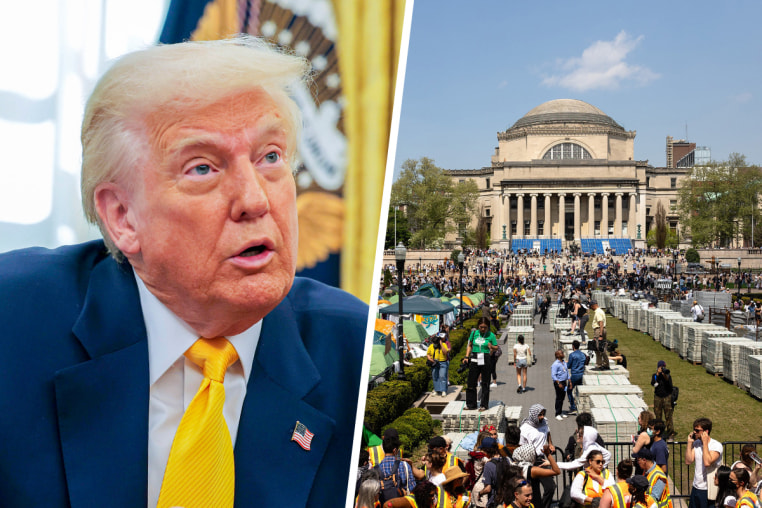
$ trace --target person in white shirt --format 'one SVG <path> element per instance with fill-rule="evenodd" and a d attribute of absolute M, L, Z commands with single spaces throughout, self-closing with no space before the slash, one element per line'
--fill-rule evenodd
<path fill-rule="evenodd" d="M 546 444 L 553 445 L 546 417 L 546 409 L 540 404 L 535 404 L 530 407 L 528 415 L 523 421 L 520 427 L 520 436 L 519 445 L 531 444 L 534 448 L 538 458 L 545 458 L 544 449 Z M 544 477 L 533 480 L 533 487 L 535 494 L 535 505 L 537 508 L 550 506 L 555 489 L 555 482 L 552 477 Z M 539 485 L 542 485 L 543 494 L 540 495 Z"/>
<path fill-rule="evenodd" d="M 531 355 L 531 351 L 529 346 L 525 344 L 525 339 L 523 335 L 518 335 L 517 342 L 513 347 L 514 355 L 514 364 L 516 368 L 517 378 L 517 393 L 521 393 L 526 391 L 527 377 L 527 370 Z"/>
<path fill-rule="evenodd" d="M 710 437 L 712 422 L 707 418 L 697 418 L 693 424 L 693 432 L 689 434 L 685 455 L 685 461 L 687 465 L 695 463 L 694 476 L 690 498 L 690 507 L 695 508 L 708 508 L 710 499 L 715 499 L 718 490 L 714 482 L 714 475 L 718 466 L 722 463 L 723 448 L 721 443 Z"/>
<path fill-rule="evenodd" d="M 699 322 L 704 319 L 704 310 L 702 306 L 698 304 L 697 300 L 693 300 L 693 305 L 690 310 L 694 321 Z"/>

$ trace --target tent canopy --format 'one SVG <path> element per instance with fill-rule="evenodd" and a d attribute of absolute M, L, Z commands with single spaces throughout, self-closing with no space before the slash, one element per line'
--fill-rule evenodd
<path fill-rule="evenodd" d="M 422 315 L 443 315 L 453 311 L 452 306 L 438 300 L 422 296 L 417 295 L 415 296 L 405 297 L 403 301 L 403 313 L 417 314 Z M 399 314 L 399 302 L 389 305 L 378 310 L 383 314 Z"/>
<path fill-rule="evenodd" d="M 429 297 L 439 298 L 441 295 L 440 291 L 431 283 L 427 283 L 422 285 L 415 293 L 415 295 L 419 295 Z"/>

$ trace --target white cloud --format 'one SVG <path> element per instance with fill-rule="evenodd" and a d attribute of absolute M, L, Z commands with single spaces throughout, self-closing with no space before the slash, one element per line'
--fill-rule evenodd
<path fill-rule="evenodd" d="M 732 97 L 732 99 L 736 102 L 740 104 L 748 103 L 752 100 L 753 96 L 751 92 L 743 92 Z"/>
<path fill-rule="evenodd" d="M 497 87 L 499 89 L 505 88 L 509 84 L 508 80 L 504 80 L 500 82 Z"/>
<path fill-rule="evenodd" d="M 597 41 L 583 51 L 581 56 L 559 61 L 561 73 L 545 77 L 541 83 L 547 86 L 557 86 L 577 91 L 583 91 L 595 89 L 616 89 L 624 82 L 644 85 L 658 78 L 658 74 L 645 67 L 628 63 L 624 60 L 630 52 L 644 39 L 642 35 L 634 39 L 622 30 L 612 41 Z"/>

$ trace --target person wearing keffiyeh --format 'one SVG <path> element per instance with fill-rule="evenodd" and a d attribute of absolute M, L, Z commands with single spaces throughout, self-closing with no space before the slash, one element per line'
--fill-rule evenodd
<path fill-rule="evenodd" d="M 528 444 L 533 447 L 537 458 L 544 459 L 546 455 L 546 451 L 550 449 L 552 454 L 553 447 L 549 429 L 546 418 L 546 409 L 540 404 L 535 404 L 530 407 L 527 418 L 523 420 L 520 428 L 521 432 L 520 445 L 524 445 Z M 538 508 L 546 508 L 550 506 L 556 486 L 552 476 L 536 479 L 533 483 L 533 490 L 535 493 L 535 506 Z M 542 496 L 540 497 L 539 485 L 542 484 Z M 518 449 L 514 450 L 514 456 Z M 550 444 L 550 448 L 545 446 Z"/>

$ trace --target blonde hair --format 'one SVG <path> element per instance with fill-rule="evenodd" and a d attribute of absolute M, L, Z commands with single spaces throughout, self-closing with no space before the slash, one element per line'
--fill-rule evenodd
<path fill-rule="evenodd" d="M 280 109 L 289 127 L 287 160 L 293 160 L 301 129 L 301 111 L 289 95 L 294 87 L 308 78 L 309 64 L 305 59 L 287 54 L 259 38 L 243 35 L 227 40 L 189 42 L 155 46 L 128 54 L 115 61 L 98 82 L 87 103 L 81 129 L 82 155 L 81 187 L 83 207 L 87 220 L 98 225 L 109 250 L 115 258 L 121 259 L 122 255 L 111 240 L 96 211 L 94 193 L 98 185 L 105 182 L 118 182 L 130 189 L 135 183 L 129 173 L 147 162 L 151 141 L 148 136 L 146 120 L 151 114 L 161 110 L 189 112 L 223 101 L 233 95 L 252 90 L 261 89 L 268 93 Z"/>

